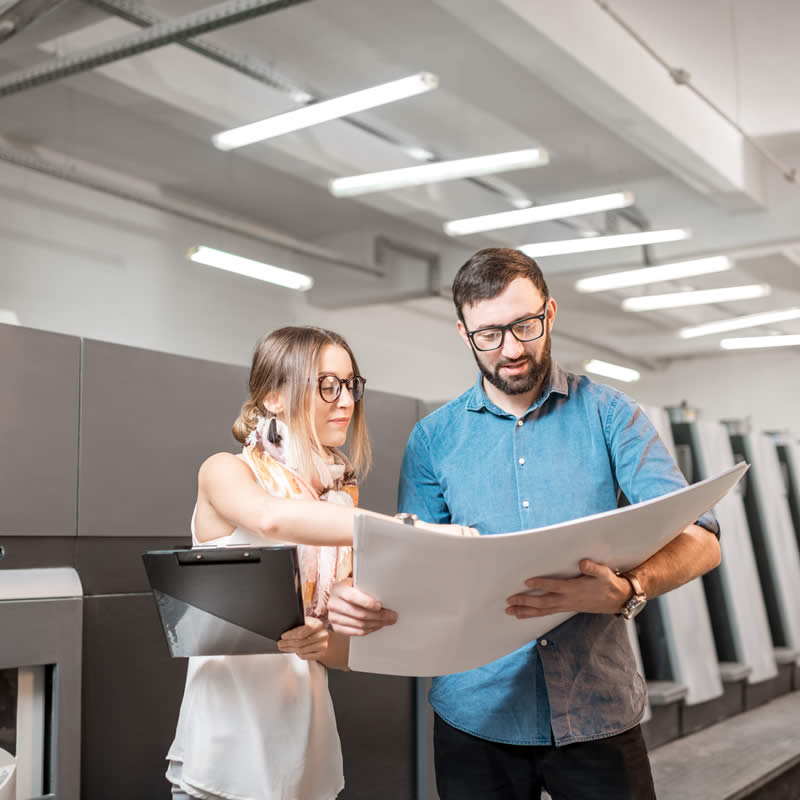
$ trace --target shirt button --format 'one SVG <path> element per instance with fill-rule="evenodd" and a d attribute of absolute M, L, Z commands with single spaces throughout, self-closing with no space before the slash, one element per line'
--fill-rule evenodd
<path fill-rule="evenodd" d="M 524 465 L 526 463 L 526 459 L 524 458 L 519 458 L 518 462 L 520 465 Z"/>
<path fill-rule="evenodd" d="M 521 419 L 520 418 L 517 422 L 517 427 L 521 427 L 524 423 L 525 422 Z"/>
<path fill-rule="evenodd" d="M 528 500 L 524 500 L 522 503 L 522 505 L 524 508 L 528 508 L 529 506 L 529 502 Z"/>
<path fill-rule="evenodd" d="M 539 644 L 543 647 L 546 647 L 548 644 L 549 643 L 547 639 L 543 639 L 539 640 Z"/>

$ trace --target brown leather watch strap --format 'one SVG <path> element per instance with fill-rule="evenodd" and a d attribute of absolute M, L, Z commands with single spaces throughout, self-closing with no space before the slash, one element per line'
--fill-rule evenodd
<path fill-rule="evenodd" d="M 633 596 L 646 596 L 641 584 L 636 576 L 631 572 L 621 573 L 621 576 L 627 579 L 631 585 L 633 592 Z"/>

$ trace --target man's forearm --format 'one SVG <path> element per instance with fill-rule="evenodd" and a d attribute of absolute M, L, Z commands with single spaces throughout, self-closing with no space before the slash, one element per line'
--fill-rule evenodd
<path fill-rule="evenodd" d="M 673 540 L 648 560 L 632 570 L 648 597 L 656 597 L 674 589 L 704 574 L 719 565 L 721 556 L 719 543 L 715 535 L 704 528 L 694 524 L 689 526 Z"/>

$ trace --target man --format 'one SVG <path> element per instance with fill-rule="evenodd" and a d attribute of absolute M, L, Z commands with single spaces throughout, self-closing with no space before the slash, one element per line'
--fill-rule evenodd
<path fill-rule="evenodd" d="M 616 508 L 620 488 L 631 502 L 640 502 L 680 488 L 686 483 L 648 419 L 630 399 L 616 390 L 562 370 L 550 357 L 551 335 L 557 308 L 537 263 L 517 250 L 491 248 L 477 252 L 459 271 L 452 286 L 460 336 L 475 358 L 481 374 L 473 388 L 418 423 L 409 438 L 400 479 L 399 509 L 429 521 L 471 525 L 485 535 L 544 526 Z M 538 798 L 543 787 L 557 800 L 641 800 L 655 797 L 647 753 L 639 727 L 647 692 L 636 668 L 623 618 L 635 615 L 649 597 L 658 596 L 714 568 L 719 562 L 718 525 L 706 514 L 653 557 L 624 576 L 587 559 L 580 563 L 581 577 L 564 580 L 536 577 L 534 562 L 524 591 L 510 595 L 505 613 L 520 619 L 567 611 L 580 612 L 540 640 L 482 668 L 434 679 L 430 700 L 435 712 L 434 740 L 437 787 L 441 800 Z M 359 634 L 392 621 L 392 614 L 351 587 L 342 587 L 333 599 L 332 622 Z"/>

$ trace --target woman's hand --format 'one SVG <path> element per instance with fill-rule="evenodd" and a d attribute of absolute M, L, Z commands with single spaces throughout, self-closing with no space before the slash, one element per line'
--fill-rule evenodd
<path fill-rule="evenodd" d="M 362 636 L 376 631 L 387 625 L 393 625 L 397 620 L 397 613 L 389 609 L 384 609 L 380 601 L 353 587 L 353 578 L 347 578 L 335 584 L 328 600 L 327 608 L 329 620 L 335 632 L 348 636 Z"/>
<path fill-rule="evenodd" d="M 459 536 L 465 536 L 472 537 L 481 535 L 476 529 L 468 526 L 453 524 L 444 524 L 430 523 L 421 521 L 417 521 L 414 526 L 422 529 L 445 534 Z"/>
<path fill-rule="evenodd" d="M 278 647 L 281 653 L 293 653 L 303 660 L 318 660 L 324 657 L 327 653 L 329 641 L 329 632 L 321 620 L 313 617 L 305 617 L 305 625 L 286 631 L 278 642 Z"/>

